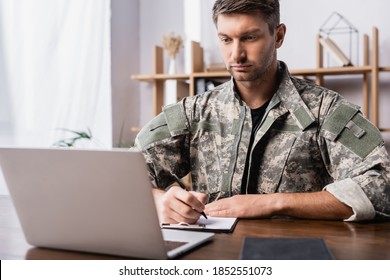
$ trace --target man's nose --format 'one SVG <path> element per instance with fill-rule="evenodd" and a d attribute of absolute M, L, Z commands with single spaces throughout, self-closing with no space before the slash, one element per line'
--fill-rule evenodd
<path fill-rule="evenodd" d="M 235 42 L 232 47 L 232 51 L 231 56 L 232 60 L 237 63 L 243 62 L 245 59 L 245 50 L 241 42 Z"/>

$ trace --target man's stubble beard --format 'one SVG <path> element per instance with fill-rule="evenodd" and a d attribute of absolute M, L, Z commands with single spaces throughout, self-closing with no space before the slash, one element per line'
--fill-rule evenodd
<path fill-rule="evenodd" d="M 270 56 L 261 62 L 260 64 L 265 66 L 260 68 L 259 69 L 258 64 L 255 64 L 256 68 L 252 72 L 246 73 L 236 73 L 229 67 L 228 71 L 233 77 L 235 81 L 244 82 L 251 82 L 256 81 L 260 82 L 266 80 L 267 80 L 268 76 L 267 74 L 270 70 L 274 61 L 276 58 L 276 52 L 274 51 L 275 52 L 271 52 L 271 56 Z M 244 64 L 247 61 L 243 61 Z"/>

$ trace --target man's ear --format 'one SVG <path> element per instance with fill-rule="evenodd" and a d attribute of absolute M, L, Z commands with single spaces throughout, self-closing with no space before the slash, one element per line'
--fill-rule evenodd
<path fill-rule="evenodd" d="M 275 29 L 275 44 L 276 48 L 280 48 L 282 46 L 286 32 L 286 28 L 285 24 L 281 23 Z"/>

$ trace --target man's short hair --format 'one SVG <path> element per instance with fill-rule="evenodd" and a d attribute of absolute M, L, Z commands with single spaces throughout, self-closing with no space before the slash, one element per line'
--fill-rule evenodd
<path fill-rule="evenodd" d="M 270 33 L 273 34 L 275 28 L 279 25 L 280 21 L 280 9 L 279 0 L 216 0 L 213 7 L 213 22 L 217 25 L 218 16 L 221 14 L 249 14 L 258 13 L 263 16 L 269 27 Z"/>

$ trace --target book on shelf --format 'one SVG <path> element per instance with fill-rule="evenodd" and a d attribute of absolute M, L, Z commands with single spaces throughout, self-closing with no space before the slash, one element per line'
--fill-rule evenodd
<path fill-rule="evenodd" d="M 336 63 L 340 66 L 352 66 L 352 64 L 350 60 L 344 53 L 337 45 L 335 42 L 328 37 L 321 37 L 320 36 L 319 41 L 323 48 L 329 53 Z"/>
<path fill-rule="evenodd" d="M 208 79 L 204 78 L 197 78 L 195 84 L 195 94 L 201 94 L 207 91 L 211 90 L 220 85 L 228 80 L 229 79 L 224 78 L 218 79 L 212 78 Z"/>

